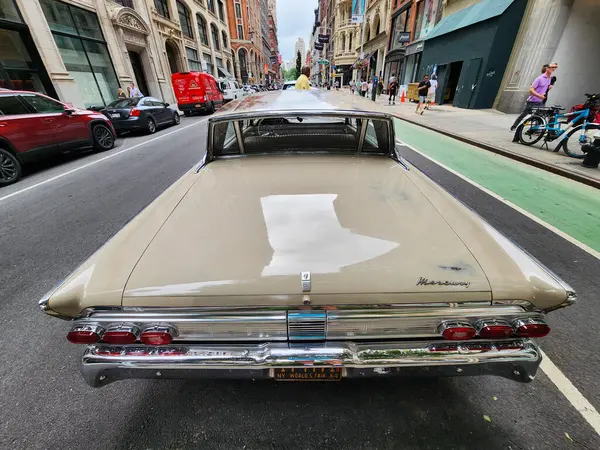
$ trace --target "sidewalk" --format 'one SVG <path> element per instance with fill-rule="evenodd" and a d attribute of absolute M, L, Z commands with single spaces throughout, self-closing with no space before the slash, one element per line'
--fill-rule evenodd
<path fill-rule="evenodd" d="M 570 178 L 600 188 L 600 169 L 587 169 L 581 166 L 581 161 L 567 156 L 562 150 L 556 154 L 552 150 L 557 146 L 556 142 L 549 143 L 550 150 L 542 149 L 540 143 L 530 147 L 512 142 L 513 134 L 508 130 L 518 115 L 514 114 L 507 114 L 494 110 L 478 110 L 457 108 L 445 105 L 435 106 L 430 110 L 426 110 L 423 115 L 415 115 L 416 103 L 410 102 L 401 103 L 397 100 L 396 105 L 388 106 L 388 96 L 380 95 L 376 102 L 384 111 L 392 113 L 409 122 L 426 127 L 471 144 Z"/>

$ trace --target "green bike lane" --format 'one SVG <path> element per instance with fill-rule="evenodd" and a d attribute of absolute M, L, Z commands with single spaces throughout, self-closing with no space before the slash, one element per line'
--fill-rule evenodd
<path fill-rule="evenodd" d="M 492 192 L 596 251 L 600 253 L 600 192 L 596 189 L 528 165 L 507 158 L 396 118 L 395 122 L 396 138 L 432 159 L 442 164 Z"/>

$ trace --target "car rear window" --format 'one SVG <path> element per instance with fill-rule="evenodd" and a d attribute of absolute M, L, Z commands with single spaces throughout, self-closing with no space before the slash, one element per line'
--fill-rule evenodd
<path fill-rule="evenodd" d="M 132 98 L 128 98 L 116 100 L 111 103 L 107 106 L 107 108 L 118 109 L 125 108 L 129 108 L 137 105 L 138 103 L 141 99 L 140 97 L 130 97 Z"/>
<path fill-rule="evenodd" d="M 383 119 L 335 116 L 308 115 L 299 117 L 293 116 L 269 117 L 216 123 L 213 129 L 213 155 L 218 156 L 236 155 L 243 152 L 248 154 L 292 152 L 355 153 L 359 150 L 365 153 L 390 153 L 390 140 L 389 121 Z M 362 127 L 366 122 L 366 131 L 361 144 Z M 239 140 L 235 127 L 236 122 L 240 132 Z M 240 139 L 244 149 L 240 150 Z"/>

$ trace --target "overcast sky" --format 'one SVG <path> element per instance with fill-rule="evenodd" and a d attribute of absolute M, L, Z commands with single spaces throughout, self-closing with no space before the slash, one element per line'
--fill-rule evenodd
<path fill-rule="evenodd" d="M 318 0 L 278 0 L 276 5 L 277 11 L 278 43 L 280 53 L 284 61 L 292 59 L 295 59 L 294 48 L 297 38 L 302 37 L 308 50 L 309 41 L 310 35 L 314 21 L 314 10 L 318 4 Z"/>

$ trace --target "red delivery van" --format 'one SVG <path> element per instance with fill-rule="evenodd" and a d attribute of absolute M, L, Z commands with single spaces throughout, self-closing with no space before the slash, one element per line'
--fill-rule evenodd
<path fill-rule="evenodd" d="M 214 77 L 208 73 L 200 72 L 182 72 L 172 74 L 172 83 L 177 101 L 178 109 L 188 116 L 193 112 L 198 111 L 212 113 L 223 104 L 224 100 L 222 94 Z"/>

